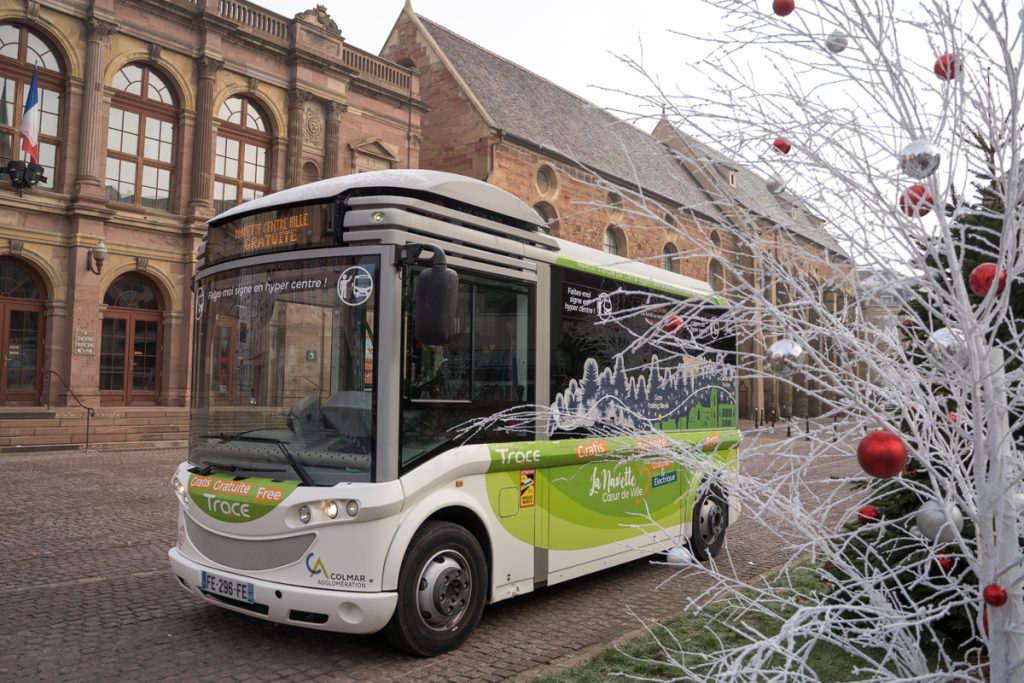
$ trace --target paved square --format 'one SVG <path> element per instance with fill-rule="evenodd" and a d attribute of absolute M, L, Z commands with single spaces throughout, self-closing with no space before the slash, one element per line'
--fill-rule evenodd
<path fill-rule="evenodd" d="M 703 578 L 681 575 L 661 586 L 675 572 L 643 560 L 488 607 L 477 631 L 463 648 L 427 661 L 399 655 L 379 636 L 347 636 L 273 624 L 201 603 L 178 586 L 168 567 L 166 551 L 175 541 L 175 499 L 168 481 L 184 453 L 183 449 L 136 452 L 63 452 L 0 456 L 0 516 L 4 521 L 0 552 L 3 570 L 0 576 L 0 680 L 162 680 L 497 681 L 512 677 L 528 678 L 590 646 L 607 643 L 639 626 L 626 609 L 649 618 L 675 614 L 708 583 Z M 754 578 L 783 562 L 777 540 L 746 518 L 729 530 L 728 555 L 740 576 Z M 747 434 L 743 470 L 753 474 L 778 465 L 769 454 L 753 456 L 752 442 L 779 445 L 781 430 L 776 436 Z M 857 469 L 853 455 L 830 462 L 848 475 Z M 787 453 L 800 450 L 803 439 L 788 444 Z"/>

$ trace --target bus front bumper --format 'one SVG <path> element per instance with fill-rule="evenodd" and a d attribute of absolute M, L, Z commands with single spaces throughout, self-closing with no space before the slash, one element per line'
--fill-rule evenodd
<path fill-rule="evenodd" d="M 397 604 L 397 592 L 381 592 L 369 593 L 309 588 L 266 581 L 199 564 L 183 556 L 177 548 L 171 548 L 168 552 L 170 564 L 179 584 L 191 593 L 214 605 L 278 623 L 343 633 L 364 634 L 374 633 L 382 629 L 389 621 Z M 203 571 L 215 574 L 220 578 L 252 585 L 252 602 L 228 599 L 203 590 Z"/>

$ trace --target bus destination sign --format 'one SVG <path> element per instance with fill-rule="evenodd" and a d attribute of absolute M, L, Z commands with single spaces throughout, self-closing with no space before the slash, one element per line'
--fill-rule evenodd
<path fill-rule="evenodd" d="M 211 227 L 208 238 L 206 262 L 210 265 L 227 260 L 266 253 L 333 245 L 333 241 L 327 231 L 327 205 L 317 204 L 290 208 L 254 214 Z"/>

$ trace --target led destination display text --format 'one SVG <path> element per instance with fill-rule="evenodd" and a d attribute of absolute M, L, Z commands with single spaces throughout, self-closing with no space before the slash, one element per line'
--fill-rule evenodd
<path fill-rule="evenodd" d="M 207 248 L 207 264 L 211 265 L 226 260 L 265 253 L 333 245 L 332 237 L 327 230 L 327 205 L 311 205 L 255 214 L 230 222 L 212 227 L 209 232 Z"/>

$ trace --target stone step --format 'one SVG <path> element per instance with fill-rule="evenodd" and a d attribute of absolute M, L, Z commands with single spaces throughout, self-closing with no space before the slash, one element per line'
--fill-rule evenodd
<path fill-rule="evenodd" d="M 56 412 L 52 411 L 38 410 L 4 410 L 0 412 L 0 424 L 10 420 L 33 420 L 52 419 L 56 417 Z"/>
<path fill-rule="evenodd" d="M 65 451 L 77 451 L 84 450 L 84 444 L 66 444 L 35 445 L 25 446 L 0 446 L 0 454 L 9 453 L 27 453 Z"/>
<path fill-rule="evenodd" d="M 88 439 L 90 448 L 116 449 L 181 447 L 187 444 L 189 425 L 188 408 L 99 408 L 95 416 L 87 418 L 83 410 L 73 407 L 66 407 L 46 413 L 37 411 L 15 410 L 0 411 L 7 418 L 0 420 L 0 452 L 26 452 L 38 450 L 82 449 Z M 29 417 L 38 413 L 40 417 Z"/>

